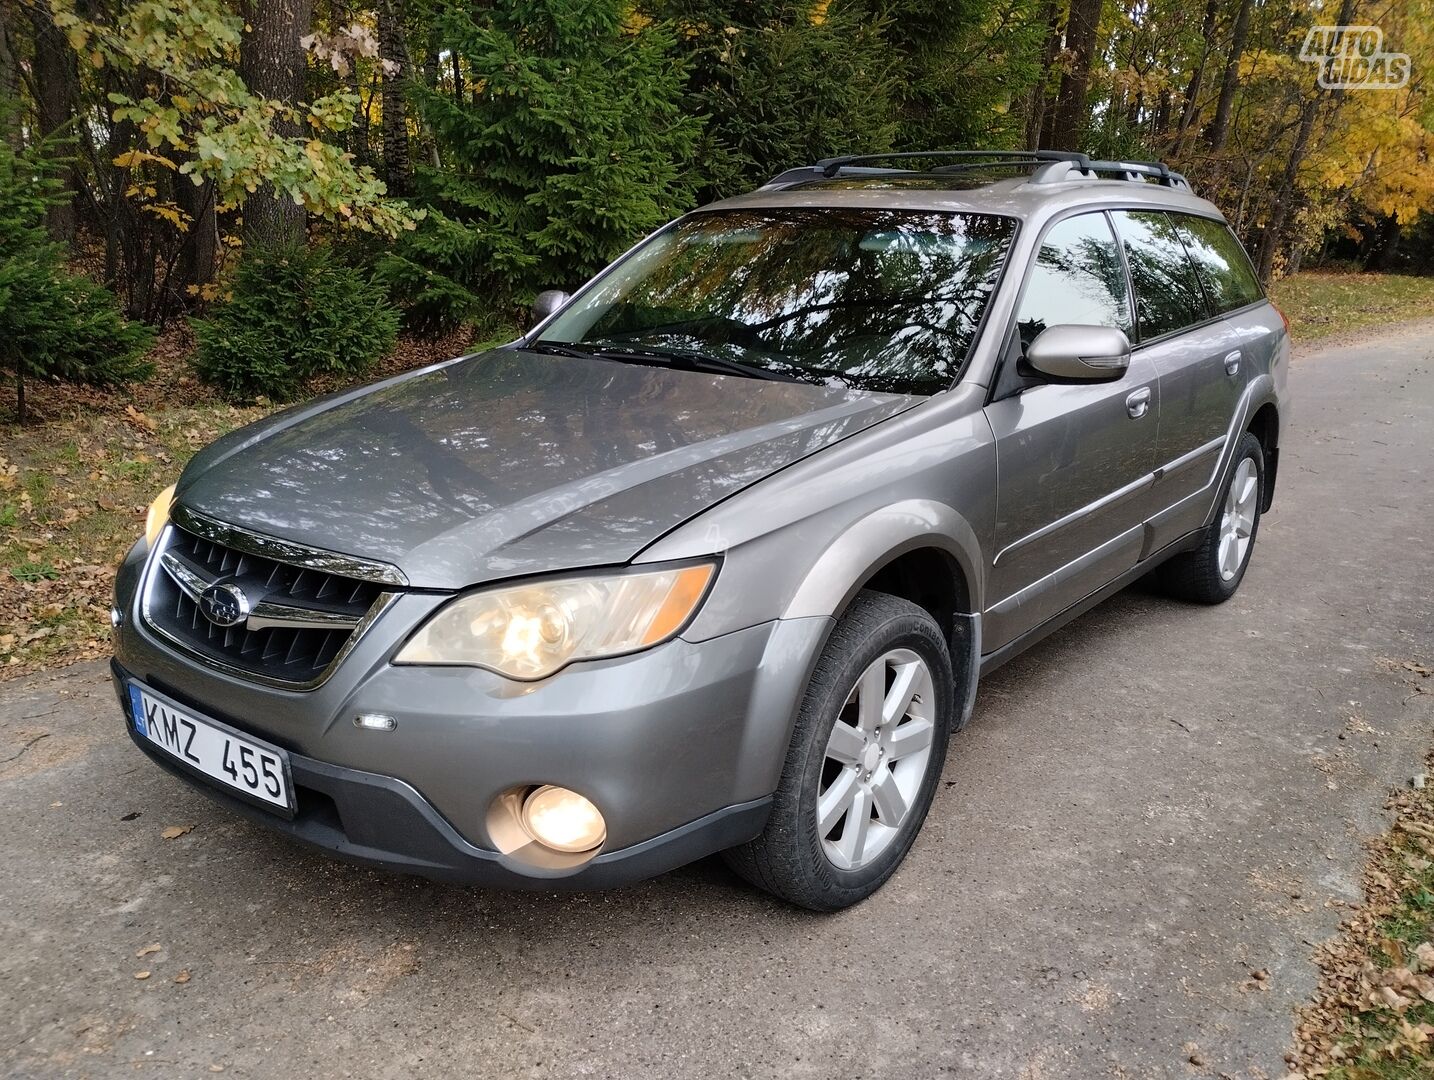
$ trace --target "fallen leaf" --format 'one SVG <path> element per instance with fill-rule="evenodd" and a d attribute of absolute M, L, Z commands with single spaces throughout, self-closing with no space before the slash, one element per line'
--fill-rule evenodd
<path fill-rule="evenodd" d="M 153 943 L 139 950 L 135 954 L 135 958 L 141 958 L 161 951 L 162 946 L 158 943 Z"/>
<path fill-rule="evenodd" d="M 162 838 L 166 840 L 172 840 L 180 837 L 192 831 L 195 826 L 191 824 L 186 825 L 166 827 L 161 834 Z"/>
<path fill-rule="evenodd" d="M 135 972 L 133 977 L 137 980 L 145 980 L 149 979 L 152 971 L 146 970 Z"/>
<path fill-rule="evenodd" d="M 1418 945 L 1414 951 L 1418 966 L 1421 970 L 1428 971 L 1434 968 L 1434 944 L 1425 942 Z"/>
<path fill-rule="evenodd" d="M 1396 939 L 1386 937 L 1381 940 L 1380 945 L 1383 951 L 1393 965 L 1399 966 L 1405 963 L 1405 954 L 1402 944 Z M 1370 878 L 1391 889 L 1395 886 L 1391 879 L 1376 870 L 1369 870 Z"/>
<path fill-rule="evenodd" d="M 139 411 L 132 405 L 126 405 L 125 409 L 125 413 L 132 421 L 150 431 L 156 430 L 158 425 L 154 419 Z"/>
<path fill-rule="evenodd" d="M 190 972 L 186 969 L 176 974 L 173 981 L 178 984 L 184 984 L 189 982 L 191 978 Z"/>

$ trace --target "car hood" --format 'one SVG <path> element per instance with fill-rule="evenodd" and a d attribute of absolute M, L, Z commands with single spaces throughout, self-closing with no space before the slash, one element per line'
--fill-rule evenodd
<path fill-rule="evenodd" d="M 416 588 L 455 589 L 500 577 L 627 562 L 656 539 L 726 496 L 920 401 L 909 397 L 501 349 L 483 353 L 287 411 L 221 439 L 194 458 L 177 488 L 180 505 L 223 522 L 300 544 L 394 564 Z"/>

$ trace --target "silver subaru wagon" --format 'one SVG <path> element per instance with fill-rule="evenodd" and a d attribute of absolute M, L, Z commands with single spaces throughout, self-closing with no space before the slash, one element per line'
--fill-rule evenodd
<path fill-rule="evenodd" d="M 950 736 L 969 720 L 979 677 L 1143 574 L 1184 600 L 1218 604 L 1238 589 L 1273 489 L 1287 404 L 1288 332 L 1219 211 L 1166 166 L 1044 151 L 836 158 L 786 172 L 758 190 L 690 213 L 648 237 L 575 294 L 540 294 L 535 329 L 517 342 L 293 408 L 220 439 L 194 457 L 175 486 L 160 496 L 117 578 L 114 678 L 131 738 L 154 761 L 237 811 L 343 858 L 438 878 L 502 886 L 595 888 L 635 881 L 718 851 L 747 880 L 809 909 L 836 910 L 872 894 L 904 859 L 932 803 Z"/>

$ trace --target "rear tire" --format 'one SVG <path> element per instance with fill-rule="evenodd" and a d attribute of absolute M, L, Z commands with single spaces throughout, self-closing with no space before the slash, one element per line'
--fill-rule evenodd
<path fill-rule="evenodd" d="M 1218 514 L 1198 548 L 1174 557 L 1156 570 L 1156 581 L 1165 592 L 1180 599 L 1205 604 L 1223 603 L 1236 593 L 1248 566 L 1258 529 L 1264 493 L 1264 450 L 1259 438 L 1246 431 L 1239 443 L 1226 485 L 1222 490 Z"/>
<path fill-rule="evenodd" d="M 722 853 L 729 866 L 748 881 L 795 904 L 817 911 L 835 911 L 861 901 L 879 888 L 902 862 L 930 808 L 943 766 L 955 700 L 950 654 L 941 630 L 928 613 L 906 600 L 867 590 L 859 594 L 837 624 L 817 664 L 797 716 L 792 739 L 766 827 L 754 841 Z"/>

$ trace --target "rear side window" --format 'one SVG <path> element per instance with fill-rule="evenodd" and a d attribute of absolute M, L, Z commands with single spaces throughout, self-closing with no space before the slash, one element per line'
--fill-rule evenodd
<path fill-rule="evenodd" d="M 1212 307 L 1222 314 L 1261 300 L 1263 295 L 1249 258 L 1227 225 L 1214 220 L 1186 214 L 1170 214 L 1171 218 L 1195 265 L 1197 273 Z"/>
<path fill-rule="evenodd" d="M 1017 320 L 1023 351 L 1046 327 L 1063 324 L 1114 326 L 1133 336 L 1133 328 L 1126 281 L 1115 239 L 1104 213 L 1091 213 L 1069 218 L 1054 225 L 1044 238 L 1023 297 Z"/>
<path fill-rule="evenodd" d="M 1125 249 L 1135 300 L 1141 339 L 1146 340 L 1177 331 L 1205 320 L 1209 315 L 1195 268 L 1170 217 L 1160 211 L 1116 211 L 1113 215 Z"/>

